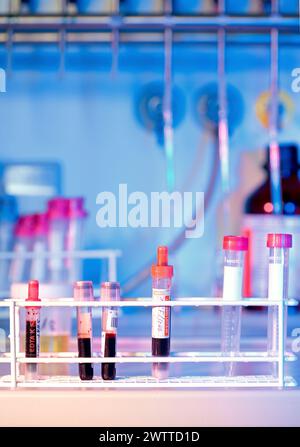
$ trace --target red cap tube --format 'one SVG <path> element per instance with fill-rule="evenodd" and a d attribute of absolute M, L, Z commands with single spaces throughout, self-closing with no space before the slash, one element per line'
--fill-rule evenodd
<path fill-rule="evenodd" d="M 243 251 L 247 251 L 248 249 L 248 239 L 247 237 L 237 236 L 225 236 L 223 240 L 223 249 L 226 250 Z"/>
<path fill-rule="evenodd" d="M 159 246 L 157 250 L 157 264 L 152 265 L 152 271 L 151 269 L 152 277 L 153 278 L 159 279 L 162 278 L 172 278 L 173 274 L 173 266 L 169 265 L 168 264 L 168 247 L 164 246 Z"/>
<path fill-rule="evenodd" d="M 30 280 L 28 284 L 28 295 L 26 299 L 26 301 L 34 301 L 39 302 L 41 301 L 39 297 L 39 282 L 36 280 Z"/>

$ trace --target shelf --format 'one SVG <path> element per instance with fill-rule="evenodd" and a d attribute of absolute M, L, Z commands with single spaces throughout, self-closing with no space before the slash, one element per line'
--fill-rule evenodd
<path fill-rule="evenodd" d="M 237 356 L 226 356 L 219 352 L 205 352 L 204 354 L 192 355 L 172 355 L 168 357 L 155 357 L 146 353 L 142 353 L 138 355 L 119 355 L 115 357 L 106 357 L 96 356 L 88 358 L 80 358 L 74 353 L 60 353 L 60 355 L 43 355 L 37 358 L 27 358 L 23 356 L 18 356 L 18 363 L 25 363 L 55 364 L 68 363 L 93 363 L 97 364 L 106 363 L 174 363 L 204 363 L 247 362 L 245 363 L 252 362 L 279 362 L 279 356 L 271 356 L 266 353 L 254 352 L 241 353 Z"/>
<path fill-rule="evenodd" d="M 51 31 L 55 32 L 63 30 L 68 31 L 91 32 L 111 31 L 117 28 L 121 31 L 151 31 L 162 32 L 166 28 L 170 28 L 174 31 L 187 31 L 192 32 L 215 31 L 220 28 L 224 28 L 229 31 L 234 32 L 239 32 L 243 31 L 252 32 L 261 32 L 269 31 L 273 28 L 287 32 L 299 32 L 299 18 L 294 16 L 284 16 L 280 15 L 272 16 L 231 16 L 227 15 L 201 16 L 156 15 L 142 16 L 96 15 L 67 15 L 63 16 L 59 15 L 12 15 L 10 16 L 0 16 L 0 29 L 5 31 L 10 30 L 15 32 L 38 31 Z"/>
<path fill-rule="evenodd" d="M 229 387 L 234 388 L 243 388 L 276 387 L 280 386 L 278 380 L 271 376 L 263 375 L 251 375 L 247 376 L 223 377 L 185 376 L 178 378 L 172 378 L 160 380 L 147 376 L 121 377 L 111 381 L 104 381 L 98 377 L 91 381 L 81 381 L 78 377 L 72 376 L 57 376 L 46 378 L 42 380 L 25 380 L 22 375 L 18 380 L 17 387 L 24 388 L 200 388 L 225 388 Z M 11 379 L 9 375 L 4 377 L 0 381 L 0 387 L 10 386 Z M 285 378 L 285 386 L 296 386 L 296 382 L 290 377 Z"/>

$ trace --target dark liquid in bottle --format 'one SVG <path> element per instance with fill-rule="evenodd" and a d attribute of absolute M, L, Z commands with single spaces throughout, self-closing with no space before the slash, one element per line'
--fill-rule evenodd
<path fill-rule="evenodd" d="M 79 357 L 91 357 L 92 353 L 91 352 L 91 339 L 89 338 L 78 338 L 78 353 Z M 79 364 L 79 371 L 80 379 L 83 380 L 92 380 L 93 378 L 93 368 L 92 364 L 88 363 L 83 363 L 85 364 Z"/>
<path fill-rule="evenodd" d="M 116 355 L 116 334 L 107 333 L 106 332 L 105 337 L 104 356 L 107 357 L 115 357 Z M 102 363 L 101 369 L 102 375 L 103 380 L 114 380 L 116 376 L 116 368 L 115 363 Z"/>

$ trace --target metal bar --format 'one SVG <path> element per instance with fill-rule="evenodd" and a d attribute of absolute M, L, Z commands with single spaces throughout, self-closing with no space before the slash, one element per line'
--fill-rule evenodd
<path fill-rule="evenodd" d="M 117 257 L 112 255 L 108 257 L 108 275 L 109 281 L 113 282 L 117 281 Z"/>
<path fill-rule="evenodd" d="M 284 312 L 285 306 L 284 301 L 281 301 L 278 310 L 278 350 L 278 378 L 279 386 L 284 388 L 285 380 L 284 374 L 285 362 L 285 310 Z"/>
<path fill-rule="evenodd" d="M 218 125 L 218 140 L 221 176 L 222 196 L 223 228 L 222 234 L 230 233 L 230 222 L 229 215 L 230 217 L 229 200 L 230 184 L 229 161 L 229 141 L 228 128 L 227 105 L 226 76 L 225 60 L 226 54 L 226 32 L 224 28 L 218 30 L 217 56 L 218 60 L 218 106 L 219 110 Z M 225 6 L 224 0 L 219 0 L 219 10 L 220 14 L 224 14 Z"/>
<path fill-rule="evenodd" d="M 115 3 L 115 12 L 113 16 L 112 17 L 113 21 L 112 24 L 113 24 L 111 32 L 111 36 L 112 56 L 112 62 L 111 71 L 113 80 L 116 76 L 118 70 L 119 54 L 120 33 L 119 30 L 120 21 L 119 17 L 120 7 L 120 0 L 116 0 Z"/>
<path fill-rule="evenodd" d="M 270 32 L 273 28 L 283 31 L 288 31 L 299 32 L 299 19 L 296 17 L 286 17 L 278 15 L 267 17 L 236 17 L 223 14 L 216 16 L 209 17 L 203 16 L 194 17 L 178 16 L 149 16 L 145 17 L 141 16 L 137 17 L 131 16 L 118 16 L 120 30 L 145 30 L 164 31 L 165 28 L 170 28 L 174 31 L 214 31 L 220 28 L 224 28 L 228 31 L 240 32 L 245 31 L 263 31 Z M 41 17 L 32 16 L 28 17 L 19 17 L 0 18 L 0 30 L 6 30 L 11 27 L 14 31 L 57 31 L 62 29 L 80 31 L 111 31 L 115 25 L 115 17 L 109 16 L 93 16 L 84 18 L 75 16 Z"/>
<path fill-rule="evenodd" d="M 163 129 L 164 133 L 164 147 L 166 159 L 167 179 L 168 190 L 173 192 L 175 185 L 174 158 L 173 124 L 172 97 L 172 54 L 173 34 L 171 28 L 165 28 L 164 37 L 164 86 L 163 109 L 163 115 L 164 125 Z"/>
<path fill-rule="evenodd" d="M 151 363 L 155 362 L 170 363 L 220 363 L 227 362 L 256 363 L 266 363 L 279 361 L 279 357 L 275 356 L 260 356 L 256 355 L 250 356 L 223 356 L 222 353 L 217 353 L 213 356 L 207 355 L 188 357 L 184 356 L 172 357 L 173 356 L 166 357 L 144 356 L 124 357 L 120 356 L 112 357 L 85 357 L 81 358 L 77 357 L 37 357 L 33 358 L 25 357 L 19 357 L 17 362 L 25 364 L 31 363 L 48 364 L 61 364 L 68 363 L 72 364 L 85 363 L 93 363 L 97 364 L 106 363 L 117 363 L 121 364 L 132 363 Z"/>
<path fill-rule="evenodd" d="M 81 250 L 79 251 L 72 251 L 50 252 L 43 252 L 39 253 L 39 258 L 50 258 L 54 255 L 57 257 L 65 258 L 66 257 L 80 258 L 91 259 L 105 259 L 111 256 L 117 257 L 121 256 L 121 250 Z M 34 251 L 25 253 L 27 252 L 17 254 L 13 252 L 0 252 L 0 259 L 8 260 L 13 259 L 17 256 L 18 258 L 27 259 L 31 259 L 35 258 L 36 254 Z"/>
<path fill-rule="evenodd" d="M 16 352 L 16 356 L 17 358 L 20 354 L 20 312 L 21 308 L 19 306 L 15 306 L 15 342 Z M 20 374 L 20 370 L 19 365 L 17 362 L 16 369 L 16 373 L 18 377 Z"/>
<path fill-rule="evenodd" d="M 159 307 L 189 307 L 214 306 L 242 306 L 246 307 L 249 306 L 280 306 L 282 301 L 276 301 L 265 299 L 245 299 L 237 301 L 228 301 L 217 298 L 190 298 L 188 299 L 179 299 L 175 301 L 161 302 L 159 303 Z M 38 303 L 35 301 L 15 300 L 16 306 L 23 307 L 29 306 L 32 307 L 38 306 L 39 307 L 86 307 L 86 303 L 81 301 L 76 301 L 72 298 L 60 298 L 62 299 L 43 300 Z M 132 299 L 120 301 L 113 301 L 113 307 L 158 307 L 157 301 L 152 301 L 151 297 L 146 299 Z M 89 307 L 107 307 L 111 306 L 111 301 L 89 301 Z"/>
<path fill-rule="evenodd" d="M 270 108 L 269 129 L 270 149 L 269 147 L 270 155 L 270 170 L 271 192 L 271 198 L 273 206 L 273 210 L 274 214 L 282 214 L 282 195 L 281 180 L 280 157 L 280 150 L 278 142 L 278 114 L 279 82 L 278 48 L 279 46 L 279 33 L 277 28 L 271 28 L 271 45 L 270 49 L 271 53 L 270 76 Z M 278 5 L 277 0 L 272 0 L 272 14 L 276 17 L 278 10 Z"/>
<path fill-rule="evenodd" d="M 17 374 L 16 367 L 17 363 L 16 356 L 16 343 L 15 322 L 15 302 L 12 300 L 10 304 L 10 352 L 11 360 L 10 364 L 11 372 L 11 386 L 13 389 L 16 388 L 17 384 Z"/>

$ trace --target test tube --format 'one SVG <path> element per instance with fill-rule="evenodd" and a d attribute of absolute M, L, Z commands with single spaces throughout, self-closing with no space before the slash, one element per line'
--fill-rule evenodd
<path fill-rule="evenodd" d="M 248 248 L 248 238 L 237 236 L 225 236 L 223 240 L 224 260 L 223 298 L 224 301 L 234 302 L 242 299 L 243 277 L 244 255 Z M 222 331 L 221 336 L 222 338 L 221 347 L 223 355 L 228 356 L 236 356 L 239 352 L 240 346 L 241 324 L 241 306 L 235 305 L 225 305 L 222 310 Z M 225 375 L 232 376 L 235 374 L 235 362 L 229 362 L 224 365 Z"/>
<path fill-rule="evenodd" d="M 32 250 L 35 219 L 35 215 L 28 215 L 24 216 L 21 216 L 18 221 L 15 228 L 15 239 L 13 251 L 14 257 L 11 263 L 9 271 L 9 278 L 11 283 L 16 283 L 21 282 L 28 281 L 30 272 L 30 259 L 27 259 L 23 256 L 27 253 Z"/>
<path fill-rule="evenodd" d="M 118 309 L 113 307 L 104 307 L 102 310 L 102 353 L 104 357 L 116 357 L 116 339 L 117 335 L 118 313 Z M 120 286 L 118 282 L 103 282 L 101 285 L 101 301 L 116 301 L 120 300 Z M 102 363 L 101 370 L 103 380 L 114 380 L 116 376 L 116 368 L 115 363 Z"/>
<path fill-rule="evenodd" d="M 48 245 L 51 256 L 49 260 L 49 266 L 50 282 L 64 282 L 67 278 L 67 274 L 65 264 L 65 260 L 60 256 L 55 254 L 66 250 L 66 244 L 68 224 L 68 200 L 60 197 L 52 199 L 48 202 L 48 212 L 47 212 L 49 220 Z"/>
<path fill-rule="evenodd" d="M 292 246 L 292 234 L 287 234 L 273 233 L 267 235 L 267 246 L 269 250 L 268 279 L 268 300 L 283 301 L 288 298 L 288 270 L 289 250 Z M 269 306 L 268 311 L 268 334 L 267 338 L 268 342 L 268 355 L 278 356 L 279 326 L 279 310 L 278 306 Z M 278 363 L 274 362 L 272 366 L 272 374 L 277 377 L 278 371 Z M 284 312 L 287 313 L 287 306 L 284 306 Z M 285 325 L 287 319 L 285 314 Z"/>
<path fill-rule="evenodd" d="M 83 241 L 83 236 L 84 224 L 87 216 L 87 212 L 84 208 L 84 198 L 79 197 L 68 199 L 68 228 L 66 238 L 66 248 L 69 252 L 80 250 L 82 249 Z M 71 256 L 66 259 L 66 263 L 68 271 L 69 282 L 73 283 L 72 282 L 81 277 L 81 262 L 79 259 L 75 259 Z"/>
<path fill-rule="evenodd" d="M 164 246 L 160 246 L 157 250 L 157 264 L 152 266 L 151 275 L 152 273 L 152 300 L 158 302 L 165 302 L 170 300 L 171 294 L 171 285 L 173 274 L 173 266 L 168 265 L 168 248 Z M 167 357 L 170 353 L 170 333 L 171 311 L 170 307 L 153 307 L 152 312 L 152 356 L 158 356 Z M 163 379 L 168 377 L 169 371 L 168 363 L 154 363 L 152 367 L 152 372 L 153 376 L 159 379 Z"/>
<path fill-rule="evenodd" d="M 39 356 L 40 338 L 40 307 L 36 306 L 32 307 L 27 306 L 26 309 L 26 321 L 25 344 L 25 357 L 30 358 L 35 358 Z M 31 280 L 28 285 L 28 296 L 26 301 L 33 301 L 40 302 L 39 293 L 39 282 L 35 280 Z M 27 363 L 26 366 L 26 378 L 32 380 L 37 379 L 38 375 L 38 363 Z"/>
<path fill-rule="evenodd" d="M 87 306 L 88 307 L 77 307 L 77 327 L 78 349 L 78 357 L 92 357 L 92 308 Z M 94 297 L 93 290 L 93 285 L 91 281 L 77 281 L 74 286 L 74 299 L 77 301 L 93 301 Z M 93 380 L 93 365 L 90 363 L 79 364 L 79 375 L 81 380 Z"/>
<path fill-rule="evenodd" d="M 15 198 L 12 196 L 2 196 L 0 199 L 0 252 L 9 252 L 13 250 L 14 234 L 15 224 L 17 216 L 17 204 Z M 2 259 L 0 262 L 0 290 L 4 291 L 9 289 L 9 279 L 10 259 Z"/>
<path fill-rule="evenodd" d="M 41 282 L 46 282 L 47 278 L 47 264 L 46 257 L 44 256 L 48 249 L 47 237 L 48 233 L 48 218 L 47 214 L 35 214 L 35 221 L 33 243 L 33 252 L 34 256 L 32 260 L 31 266 L 30 277 L 38 279 Z"/>

